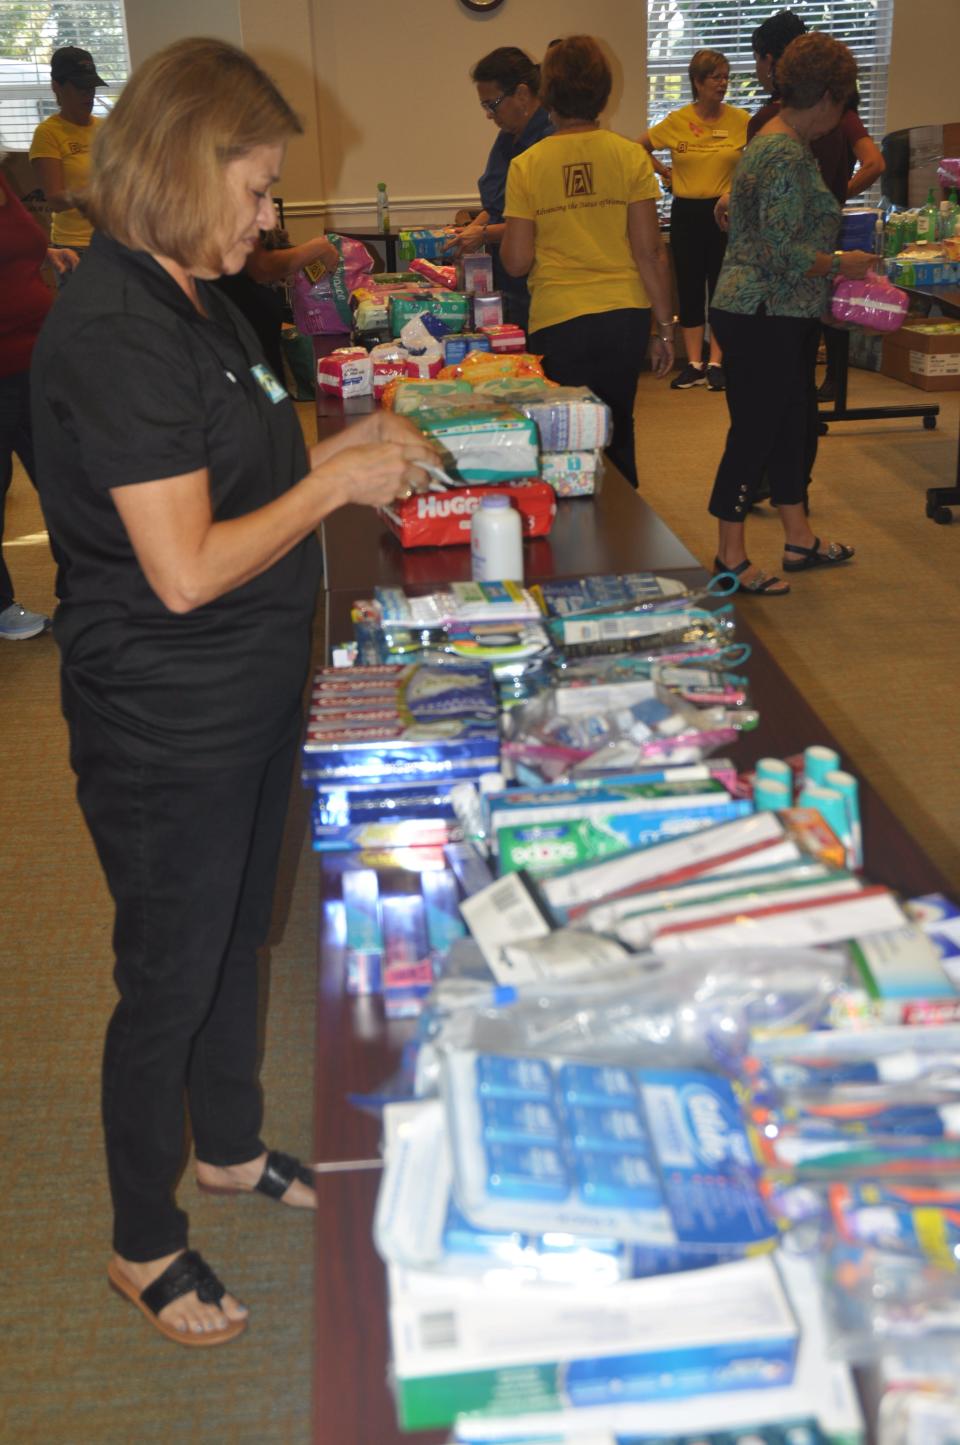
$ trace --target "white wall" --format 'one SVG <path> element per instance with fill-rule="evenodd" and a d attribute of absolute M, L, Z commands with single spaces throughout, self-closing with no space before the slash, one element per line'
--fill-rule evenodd
<path fill-rule="evenodd" d="M 957 79 L 960 62 L 960 0 L 895 0 L 891 55 L 888 82 L 887 131 L 918 125 L 960 122 L 960 86 Z"/>
<path fill-rule="evenodd" d="M 552 37 L 588 28 L 606 45 L 616 78 L 606 123 L 630 136 L 646 126 L 645 4 L 637 0 L 509 0 L 491 16 L 476 16 L 454 0 L 409 0 L 400 7 L 388 0 L 125 0 L 133 63 L 161 46 L 186 34 L 216 34 L 246 47 L 272 74 L 304 121 L 305 135 L 291 143 L 281 187 L 295 240 L 328 226 L 372 224 L 376 181 L 387 181 L 395 223 L 440 222 L 476 196 L 476 184 L 495 132 L 480 110 L 467 72 L 475 61 L 498 45 L 517 44 L 538 58 Z M 960 45 L 960 0 L 896 0 L 888 91 L 888 129 L 960 119 L 956 74 Z"/>
<path fill-rule="evenodd" d="M 305 124 L 305 135 L 291 143 L 281 186 L 291 230 L 296 240 L 327 226 L 374 223 L 376 181 L 387 181 L 394 223 L 443 222 L 476 197 L 476 184 L 496 132 L 479 107 L 468 70 L 481 56 L 500 45 L 519 45 L 537 58 L 552 37 L 586 29 L 583 0 L 510 0 L 492 16 L 475 15 L 453 0 L 409 0 L 402 8 L 384 0 L 176 0 L 126 0 L 133 63 L 184 34 L 217 34 L 245 46 L 277 81 Z M 593 0 L 588 27 L 605 45 L 614 71 L 614 88 L 606 119 L 613 128 L 635 135 L 645 126 L 645 7 L 641 0 Z"/>
<path fill-rule="evenodd" d="M 125 9 L 131 63 L 133 67 L 164 46 L 187 35 L 211 36 L 239 45 L 243 42 L 236 0 L 126 0 Z"/>

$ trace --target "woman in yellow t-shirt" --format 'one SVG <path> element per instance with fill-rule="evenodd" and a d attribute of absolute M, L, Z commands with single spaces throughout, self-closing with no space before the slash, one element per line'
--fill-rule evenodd
<path fill-rule="evenodd" d="M 541 97 L 556 130 L 511 160 L 507 180 L 501 260 L 510 275 L 527 275 L 531 297 L 529 350 L 542 356 L 546 376 L 562 384 L 587 386 L 610 406 L 614 432 L 607 454 L 632 485 L 637 487 L 632 408 L 649 338 L 651 304 L 657 323 L 654 358 L 656 374 L 665 376 L 673 361 L 669 269 L 656 214 L 657 185 L 649 159 L 637 145 L 598 126 L 598 118 L 610 95 L 611 71 L 594 38 L 580 34 L 551 44 L 541 65 Z"/>
<path fill-rule="evenodd" d="M 68 46 L 55 51 L 51 60 L 51 83 L 60 111 L 41 123 L 35 131 L 29 153 L 35 174 L 53 214 L 51 237 L 53 246 L 68 247 L 82 254 L 90 243 L 93 228 L 76 205 L 76 197 L 86 189 L 90 171 L 90 151 L 99 119 L 92 115 L 96 87 L 108 84 L 98 75 L 91 53 L 78 47 Z"/>
<path fill-rule="evenodd" d="M 677 390 L 706 384 L 714 391 L 724 390 L 721 350 L 711 334 L 709 363 L 705 369 L 702 360 L 707 295 L 712 298 L 724 256 L 726 237 L 717 225 L 713 213 L 717 198 L 728 190 L 738 159 L 746 143 L 747 111 L 724 103 L 729 77 L 727 57 L 712 49 L 697 50 L 688 67 L 694 102 L 670 114 L 640 137 L 640 144 L 653 156 L 653 150 L 670 150 L 672 167 L 666 167 L 653 158 L 654 169 L 673 187 L 670 232 L 679 303 L 679 322 L 684 335 L 687 363 L 670 385 Z"/>

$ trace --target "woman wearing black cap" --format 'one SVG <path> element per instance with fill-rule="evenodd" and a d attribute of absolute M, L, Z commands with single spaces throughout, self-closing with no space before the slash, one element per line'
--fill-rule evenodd
<path fill-rule="evenodd" d="M 90 52 L 69 45 L 55 51 L 51 60 L 51 84 L 59 106 L 58 113 L 42 122 L 35 131 L 29 154 L 39 184 L 53 213 L 51 239 L 53 246 L 70 248 L 81 253 L 89 246 L 93 228 L 75 204 L 77 195 L 85 190 L 89 177 L 91 148 L 99 118 L 92 115 L 96 87 L 108 84 L 99 75 Z"/>

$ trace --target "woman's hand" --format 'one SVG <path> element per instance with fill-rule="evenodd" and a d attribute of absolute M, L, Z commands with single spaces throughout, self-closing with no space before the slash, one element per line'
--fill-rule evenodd
<path fill-rule="evenodd" d="M 840 252 L 839 275 L 846 279 L 861 279 L 877 266 L 877 258 L 875 254 L 857 250 Z"/>
<path fill-rule="evenodd" d="M 672 166 L 664 165 L 655 166 L 656 172 L 666 190 L 672 190 Z"/>
<path fill-rule="evenodd" d="M 674 365 L 674 346 L 672 338 L 663 336 L 656 336 L 653 340 L 651 351 L 654 375 L 661 378 L 667 375 Z"/>
<path fill-rule="evenodd" d="M 720 196 L 717 201 L 714 208 L 714 218 L 717 225 L 722 231 L 729 232 L 729 213 L 730 193 L 728 192 Z"/>
<path fill-rule="evenodd" d="M 436 460 L 436 452 L 420 439 L 416 444 L 401 444 L 394 441 L 376 442 L 344 448 L 330 461 L 323 464 L 311 474 L 315 478 L 335 483 L 342 502 L 378 507 L 428 489 L 429 476 L 417 462 Z"/>
<path fill-rule="evenodd" d="M 80 258 L 76 251 L 69 248 L 51 247 L 47 251 L 47 258 L 55 272 L 60 275 L 73 271 L 79 264 Z"/>
<path fill-rule="evenodd" d="M 444 244 L 443 249 L 444 253 L 458 259 L 462 255 L 480 251 L 485 243 L 484 226 L 476 222 L 472 222 Z"/>

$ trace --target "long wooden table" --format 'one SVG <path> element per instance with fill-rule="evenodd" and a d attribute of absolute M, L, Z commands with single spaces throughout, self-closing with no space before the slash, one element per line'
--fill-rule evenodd
<path fill-rule="evenodd" d="M 316 1268 L 314 1445 L 397 1445 L 405 1439 L 441 1443 L 447 1432 L 402 1433 L 398 1429 L 387 1379 L 389 1350 L 384 1271 L 373 1249 L 371 1229 L 379 1172 L 375 1169 L 353 1168 L 319 1177 Z M 337 925 L 340 862 L 326 860 L 321 867 L 322 925 L 316 1039 L 316 1160 L 332 1164 L 378 1159 L 379 1121 L 348 1104 L 347 1093 L 375 1090 L 395 1071 L 410 1025 L 386 1022 L 377 999 L 351 998 L 344 993 L 343 948 Z M 579 571 L 671 570 L 693 583 L 705 575 L 661 523 L 647 531 L 637 521 L 649 511 L 618 474 L 611 474 L 606 504 L 570 503 L 571 541 L 560 546 L 553 537 L 549 562 L 575 564 L 573 541 L 585 538 Z M 835 740 L 748 625 L 754 598 L 736 603 L 742 638 L 754 648 L 747 668 L 761 721 L 755 732 L 744 734 L 731 753 L 740 768 L 749 768 L 761 755 L 790 756 L 813 742 L 835 747 Z M 365 528 L 356 517 L 329 520 L 331 535 L 344 545 L 352 537 L 358 553 L 348 560 L 328 543 L 327 554 L 333 577 L 351 580 L 327 592 L 327 634 L 334 639 L 350 637 L 350 605 L 379 581 L 406 580 L 393 538 L 384 539 L 377 522 L 368 514 Z M 866 870 L 871 878 L 911 894 L 950 890 L 946 881 L 868 783 L 860 779 Z M 418 583 L 451 581 L 449 554 L 466 550 L 449 548 L 424 553 Z M 675 564 L 684 555 L 695 565 L 684 570 Z M 653 542 L 659 538 L 665 547 L 659 555 Z M 856 758 L 843 759 L 856 772 Z"/>

